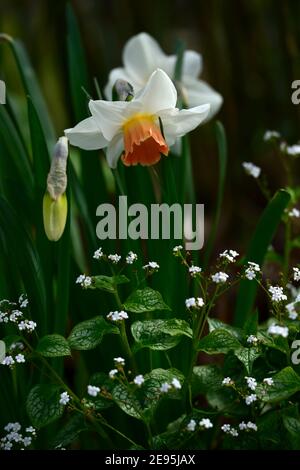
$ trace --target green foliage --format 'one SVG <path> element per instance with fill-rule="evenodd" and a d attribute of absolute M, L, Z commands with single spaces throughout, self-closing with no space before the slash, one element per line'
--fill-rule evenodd
<path fill-rule="evenodd" d="M 32 388 L 27 398 L 26 405 L 26 409 L 29 417 L 33 425 L 34 426 L 39 429 L 55 421 L 62 416 L 65 407 L 59 403 L 61 388 L 55 385 L 47 384 L 40 384 Z"/>
<path fill-rule="evenodd" d="M 164 302 L 160 292 L 154 290 L 149 287 L 143 289 L 139 289 L 133 292 L 124 303 L 124 308 L 129 311 L 134 313 L 138 313 L 149 312 L 159 310 L 171 310 Z"/>
<path fill-rule="evenodd" d="M 124 275 L 110 276 L 99 275 L 93 277 L 93 282 L 89 288 L 93 288 L 102 290 L 114 294 L 116 291 L 116 287 L 121 284 L 128 283 L 129 279 L 125 276 Z"/>
<path fill-rule="evenodd" d="M 66 339 L 60 335 L 56 334 L 47 335 L 41 338 L 37 346 L 36 351 L 45 357 L 58 357 L 71 355 L 70 347 Z"/>
<path fill-rule="evenodd" d="M 176 346 L 181 340 L 183 336 L 192 337 L 192 331 L 187 322 L 186 321 L 174 318 L 169 320 L 147 320 L 134 322 L 131 327 L 132 334 L 136 342 L 135 349 L 148 348 L 154 350 L 167 350 Z"/>
<path fill-rule="evenodd" d="M 106 322 L 102 317 L 98 316 L 80 323 L 75 326 L 72 330 L 68 338 L 68 342 L 71 349 L 84 350 L 89 350 L 94 348 L 98 346 L 101 342 L 105 334 L 118 334 L 119 332 L 117 327 Z"/>

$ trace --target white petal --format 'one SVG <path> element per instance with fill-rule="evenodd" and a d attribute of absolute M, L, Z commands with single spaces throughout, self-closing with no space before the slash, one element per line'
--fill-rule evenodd
<path fill-rule="evenodd" d="M 183 84 L 185 93 L 187 94 L 188 106 L 192 107 L 200 105 L 206 103 L 210 103 L 211 107 L 208 119 L 211 119 L 219 110 L 223 102 L 223 97 L 205 82 L 201 80 L 197 80 L 186 76 L 183 79 Z"/>
<path fill-rule="evenodd" d="M 93 117 L 90 117 L 78 123 L 74 128 L 67 129 L 64 131 L 66 136 L 69 140 L 71 144 L 80 148 L 87 150 L 92 150 L 104 148 L 107 144 L 107 140 L 103 136 Z"/>
<path fill-rule="evenodd" d="M 147 80 L 151 74 L 162 62 L 165 55 L 156 40 L 146 33 L 143 32 L 131 38 L 125 45 L 123 55 L 123 62 L 127 72 L 132 78 L 142 86 Z"/>
<path fill-rule="evenodd" d="M 133 101 L 137 101 L 141 103 L 141 112 L 152 114 L 156 114 L 160 110 L 175 108 L 177 99 L 177 92 L 175 87 L 173 83 L 166 73 L 160 69 L 158 69 L 152 74 L 145 87 L 141 92 L 136 95 Z"/>
<path fill-rule="evenodd" d="M 89 107 L 92 114 L 97 124 L 101 130 L 105 138 L 109 141 L 117 134 L 121 127 L 123 122 L 126 115 L 126 109 L 130 103 L 122 101 L 111 102 L 102 100 L 93 101 L 92 99 L 89 103 Z"/>
<path fill-rule="evenodd" d="M 132 79 L 128 74 L 125 69 L 126 68 L 116 68 L 110 71 L 108 82 L 104 89 L 104 93 L 106 98 L 109 100 L 113 99 L 112 98 L 112 89 L 116 81 L 116 80 L 120 79 L 124 80 L 128 82 L 132 85 L 134 89 L 134 93 L 135 93 L 140 90 L 141 86 L 139 85 L 134 81 Z"/>
<path fill-rule="evenodd" d="M 124 144 L 123 135 L 119 132 L 113 139 L 110 143 L 107 149 L 106 156 L 108 164 L 112 169 L 116 168 L 118 160 L 120 156 L 124 149 Z"/>
<path fill-rule="evenodd" d="M 210 106 L 209 104 L 205 104 L 193 108 L 180 110 L 176 109 L 171 111 L 167 110 L 159 115 L 162 121 L 163 127 L 164 132 L 166 140 L 169 146 L 174 145 L 176 138 L 181 137 L 194 129 L 198 126 L 205 120 L 209 112 Z"/>
<path fill-rule="evenodd" d="M 183 76 L 187 76 L 195 78 L 197 78 L 200 74 L 202 70 L 202 56 L 198 53 L 192 50 L 188 50 L 184 52 L 183 61 L 183 68 L 182 72 Z"/>

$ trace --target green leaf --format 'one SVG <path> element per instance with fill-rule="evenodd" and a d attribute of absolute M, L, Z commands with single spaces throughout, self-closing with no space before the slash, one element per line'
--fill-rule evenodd
<path fill-rule="evenodd" d="M 226 354 L 232 350 L 234 351 L 241 348 L 241 344 L 240 343 L 235 336 L 225 329 L 221 328 L 222 329 L 215 329 L 205 337 L 199 341 L 198 346 L 198 350 L 206 352 L 208 354 L 219 354 L 221 353 Z"/>
<path fill-rule="evenodd" d="M 187 322 L 180 319 L 172 319 L 164 320 L 158 319 L 154 320 L 138 321 L 133 323 L 131 327 L 132 334 L 137 344 L 133 347 L 137 350 L 146 347 L 155 350 L 167 350 L 176 346 L 181 340 L 183 335 L 190 337 L 192 337 L 192 331 Z"/>
<path fill-rule="evenodd" d="M 94 289 L 98 289 L 111 293 L 115 293 L 116 291 L 116 286 L 129 282 L 129 279 L 124 275 L 108 276 L 102 275 L 98 275 L 100 276 L 94 276 L 92 285 L 88 287 Z"/>
<path fill-rule="evenodd" d="M 139 313 L 152 311 L 159 310 L 171 310 L 164 302 L 160 292 L 154 290 L 149 287 L 145 287 L 147 288 L 137 290 L 132 293 L 124 303 L 124 308 L 129 311 L 135 313 Z"/>
<path fill-rule="evenodd" d="M 47 335 L 40 339 L 36 349 L 42 356 L 47 357 L 58 357 L 71 355 L 71 351 L 69 345 L 67 341 L 63 336 L 56 334 L 50 334 L 52 335 Z"/>
<path fill-rule="evenodd" d="M 290 367 L 286 367 L 278 373 L 272 377 L 274 382 L 275 383 L 271 386 L 258 385 L 256 391 L 262 401 L 270 403 L 280 402 L 288 398 L 293 395 L 300 390 L 300 376 Z"/>
<path fill-rule="evenodd" d="M 196 394 L 205 394 L 210 391 L 219 390 L 222 386 L 222 382 L 224 377 L 219 366 L 215 365 L 205 365 L 201 366 L 195 366 L 193 369 L 192 383 L 193 393 Z"/>
<path fill-rule="evenodd" d="M 90 385 L 97 386 L 103 391 L 108 392 L 106 393 L 111 394 L 116 383 L 110 379 L 104 372 L 100 372 L 92 375 L 88 382 Z M 88 397 L 89 401 L 92 401 L 94 406 L 96 410 L 100 410 L 108 408 L 113 405 L 113 401 L 111 399 L 101 396 L 97 395 L 97 397 Z"/>
<path fill-rule="evenodd" d="M 234 327 L 225 323 L 218 319 L 213 318 L 209 318 L 208 321 L 209 328 L 209 332 L 211 332 L 216 329 L 225 329 L 239 340 L 241 340 L 244 338 L 244 334 L 242 329 Z"/>
<path fill-rule="evenodd" d="M 267 347 L 278 350 L 285 354 L 289 353 L 290 349 L 289 344 L 287 338 L 284 338 L 280 336 L 274 336 L 270 335 L 265 331 L 260 330 L 257 334 L 257 337 L 260 343 Z"/>
<path fill-rule="evenodd" d="M 245 323 L 244 328 L 244 333 L 248 336 L 257 334 L 258 324 L 258 311 L 256 310 L 255 312 L 248 317 Z"/>
<path fill-rule="evenodd" d="M 223 126 L 221 122 L 217 121 L 215 125 L 215 129 L 218 147 L 219 169 L 219 173 L 218 188 L 216 206 L 212 226 L 206 246 L 204 258 L 204 269 L 207 267 L 213 248 L 216 237 L 218 227 L 220 219 L 223 198 L 224 192 L 226 172 L 227 162 L 227 144 L 225 131 Z"/>
<path fill-rule="evenodd" d="M 76 325 L 71 332 L 68 341 L 69 345 L 72 349 L 83 350 L 89 350 L 95 348 L 101 342 L 104 335 L 107 334 L 119 334 L 119 329 L 114 325 L 107 323 L 102 317 L 98 316 L 97 317 L 87 320 Z"/>
<path fill-rule="evenodd" d="M 248 374 L 251 374 L 252 367 L 255 360 L 262 355 L 261 351 L 257 348 L 253 347 L 246 348 L 248 347 L 241 347 L 241 348 L 234 351 L 235 356 L 243 363 L 246 369 Z"/>
<path fill-rule="evenodd" d="M 80 433 L 89 430 L 85 422 L 84 417 L 82 414 L 77 413 L 71 417 L 65 425 L 60 429 L 59 429 L 52 442 L 51 447 L 55 449 L 63 447 L 64 448 L 71 444 L 73 442 L 79 437 Z"/>
<path fill-rule="evenodd" d="M 117 405 L 128 415 L 138 419 L 142 419 L 142 408 L 140 403 L 134 394 L 134 389 L 130 386 L 126 387 L 124 384 L 119 384 L 114 387 L 112 394 L 114 400 Z"/>
<path fill-rule="evenodd" d="M 173 379 L 177 379 L 183 384 L 184 380 L 184 376 L 181 372 L 176 369 L 164 369 L 159 368 L 151 370 L 151 372 L 145 375 L 145 381 L 142 387 L 143 399 L 143 416 L 147 419 L 151 419 L 154 411 L 158 405 L 160 399 L 164 398 L 165 394 L 162 393 L 160 389 L 163 383 L 171 384 Z M 181 395 L 181 389 L 172 388 L 172 390 L 167 395 L 168 398 L 176 399 L 180 399 Z"/>
<path fill-rule="evenodd" d="M 45 426 L 50 423 L 60 418 L 64 411 L 64 406 L 59 403 L 60 397 L 60 387 L 56 385 L 42 384 L 41 385 L 37 385 L 33 388 L 31 390 L 27 398 L 26 405 L 26 409 L 29 417 L 33 425 L 38 429 Z"/>
<path fill-rule="evenodd" d="M 261 266 L 263 262 L 268 248 L 272 241 L 285 209 L 289 203 L 290 197 L 288 191 L 280 190 L 274 196 L 265 209 L 257 225 L 246 255 L 245 264 L 249 261 L 255 262 Z M 241 281 L 238 295 L 234 321 L 236 326 L 243 326 L 243 325 L 250 314 L 255 300 L 257 289 L 257 283 L 246 279 Z"/>

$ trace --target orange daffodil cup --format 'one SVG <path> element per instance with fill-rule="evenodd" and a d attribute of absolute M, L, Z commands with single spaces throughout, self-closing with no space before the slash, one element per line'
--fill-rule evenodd
<path fill-rule="evenodd" d="M 118 101 L 90 100 L 89 105 L 91 116 L 78 124 L 73 128 L 65 130 L 65 134 L 72 145 L 88 150 L 92 150 L 106 148 L 107 162 L 111 168 L 115 168 L 120 157 L 126 166 L 141 164 L 145 166 L 155 165 L 163 155 L 168 155 L 169 147 L 173 145 L 176 140 L 194 129 L 208 117 L 211 107 L 209 103 L 199 105 L 192 108 L 180 110 L 176 108 L 177 92 L 173 82 L 163 70 L 157 69 L 150 76 L 145 86 L 137 92 L 131 101 Z"/>
<path fill-rule="evenodd" d="M 123 67 L 119 67 L 112 70 L 109 75 L 109 79 L 105 89 L 105 94 L 108 99 L 112 99 L 112 89 L 117 79 L 122 79 L 130 83 L 133 87 L 135 93 L 145 86 L 149 78 L 154 71 L 159 68 L 166 72 L 171 79 L 175 80 L 175 68 L 177 59 L 177 55 L 166 55 L 162 50 L 156 40 L 146 33 L 142 32 L 128 40 L 123 49 Z M 197 52 L 190 50 L 186 50 L 183 55 L 182 74 L 181 80 L 177 84 L 180 90 L 186 106 L 192 107 L 208 103 L 211 105 L 208 119 L 211 119 L 219 110 L 223 101 L 223 97 L 204 81 L 198 78 L 202 71 L 202 56 Z"/>

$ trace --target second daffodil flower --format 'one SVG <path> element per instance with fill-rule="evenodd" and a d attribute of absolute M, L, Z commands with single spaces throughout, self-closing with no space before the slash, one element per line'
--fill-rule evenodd
<path fill-rule="evenodd" d="M 141 164 L 147 166 L 156 164 L 161 159 L 161 154 L 168 155 L 169 147 L 173 145 L 178 137 L 181 137 L 194 129 L 206 119 L 210 109 L 210 104 L 204 104 L 193 108 L 180 110 L 176 108 L 177 96 L 176 88 L 166 73 L 158 68 L 150 77 L 145 87 L 137 93 L 131 101 L 117 101 L 91 100 L 88 105 L 92 116 L 87 118 L 71 129 L 65 130 L 65 134 L 72 145 L 88 150 L 107 148 L 106 154 L 108 163 L 111 168 L 115 168 L 120 157 L 126 166 Z"/>

